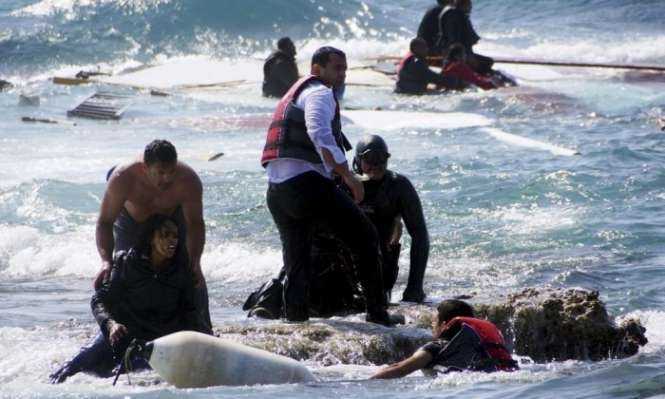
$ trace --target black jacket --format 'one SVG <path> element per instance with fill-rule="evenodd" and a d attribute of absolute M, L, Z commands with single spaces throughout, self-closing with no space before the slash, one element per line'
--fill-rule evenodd
<path fill-rule="evenodd" d="M 439 29 L 439 17 L 443 8 L 442 6 L 434 6 L 427 11 L 423 17 L 418 28 L 417 36 L 425 40 L 427 43 L 430 50 L 430 55 L 440 55 L 442 50 L 443 49 L 437 47 L 437 43 L 440 36 Z"/>
<path fill-rule="evenodd" d="M 262 88 L 264 97 L 277 97 L 281 98 L 299 78 L 298 68 L 295 59 L 291 56 L 279 50 L 269 56 L 266 60 L 264 66 L 264 79 Z"/>
<path fill-rule="evenodd" d="M 442 11 L 439 20 L 440 37 L 436 47 L 443 49 L 448 49 L 452 44 L 459 43 L 464 46 L 468 54 L 472 54 L 472 47 L 478 42 L 480 38 L 474 29 L 468 15 L 459 9 L 453 8 L 447 8 Z"/>
<path fill-rule="evenodd" d="M 167 270 L 156 272 L 152 269 L 149 257 L 132 249 L 127 252 L 122 251 L 116 254 L 110 277 L 94 295 L 91 302 L 92 312 L 107 340 L 109 336 L 108 322 L 112 320 L 126 326 L 131 337 L 147 340 L 152 340 L 171 333 L 184 330 L 191 330 L 207 333 L 211 333 L 201 319 L 194 305 L 194 286 L 192 274 L 185 260 L 175 261 Z"/>
<path fill-rule="evenodd" d="M 419 58 L 412 54 L 408 59 L 404 61 L 403 65 L 398 74 L 398 79 L 396 83 L 395 92 L 405 94 L 424 94 L 427 90 L 428 84 L 432 83 L 440 86 L 449 87 L 451 83 L 451 79 L 431 70 L 423 59 Z"/>
<path fill-rule="evenodd" d="M 429 237 L 420 199 L 415 189 L 409 180 L 404 176 L 391 171 L 387 171 L 385 177 L 379 181 L 370 180 L 363 182 L 365 193 L 365 198 L 360 204 L 361 208 L 374 224 L 380 237 L 382 250 L 384 254 L 390 251 L 386 246 L 393 232 L 394 222 L 398 216 L 402 219 L 411 238 L 410 267 L 408 282 L 406 291 L 422 291 L 423 281 L 429 253 Z"/>

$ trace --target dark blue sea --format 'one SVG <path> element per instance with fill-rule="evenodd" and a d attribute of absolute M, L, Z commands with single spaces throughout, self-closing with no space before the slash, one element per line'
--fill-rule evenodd
<path fill-rule="evenodd" d="M 520 372 L 488 374 L 464 373 L 429 379 L 417 373 L 403 380 L 386 382 L 333 382 L 369 377 L 379 366 L 306 364 L 327 384 L 179 390 L 143 375 L 144 384 L 111 386 L 111 380 L 79 375 L 60 386 L 49 386 L 47 374 L 86 344 L 95 328 L 89 307 L 92 279 L 100 265 L 94 241 L 95 221 L 105 187 L 104 176 L 111 166 L 136 158 L 152 138 L 167 138 L 177 146 L 180 159 L 195 168 L 203 181 L 207 241 L 201 265 L 209 285 L 213 323 L 219 325 L 247 322 L 241 306 L 247 294 L 281 267 L 281 243 L 264 200 L 267 180 L 259 160 L 266 132 L 261 118 L 274 110 L 275 101 L 260 97 L 261 65 L 277 38 L 288 34 L 295 40 L 302 74 L 315 48 L 329 43 L 346 51 L 351 68 L 369 64 L 372 57 L 405 53 L 430 0 L 0 0 L 0 76 L 16 86 L 0 94 L 0 398 L 17 398 L 220 398 L 434 398 L 640 398 L 665 396 L 665 133 L 659 124 L 665 119 L 665 74 L 608 69 L 568 68 L 499 64 L 495 67 L 515 77 L 521 86 L 493 91 L 419 97 L 393 95 L 390 78 L 370 70 L 351 69 L 343 105 L 347 107 L 410 112 L 398 128 L 377 118 L 376 126 L 349 125 L 345 130 L 352 143 L 367 133 L 382 134 L 391 149 L 390 168 L 409 177 L 421 195 L 432 244 L 424 289 L 432 299 L 468 294 L 478 302 L 497 301 L 525 287 L 578 287 L 599 291 L 613 319 L 640 318 L 650 341 L 634 358 L 599 362 L 573 361 L 537 364 L 520 357 Z M 494 57 L 579 62 L 665 65 L 665 0 L 476 0 L 471 17 L 482 39 L 475 50 Z M 130 94 L 133 100 L 120 122 L 68 119 L 65 112 L 101 88 Z M 53 76 L 71 76 L 81 69 L 116 73 L 125 85 L 59 86 L 50 82 Z M 424 126 L 425 113 L 462 113 L 463 126 Z M 401 270 L 393 298 L 398 301 L 407 278 L 409 238 L 403 239 Z M 233 82 L 212 88 L 184 89 L 176 84 Z M 159 98 L 131 85 L 168 90 L 173 95 Z M 58 124 L 23 123 L 23 116 L 52 119 Z M 20 97 L 38 97 L 39 105 L 23 105 Z M 206 158 L 219 151 L 225 155 L 212 163 Z"/>

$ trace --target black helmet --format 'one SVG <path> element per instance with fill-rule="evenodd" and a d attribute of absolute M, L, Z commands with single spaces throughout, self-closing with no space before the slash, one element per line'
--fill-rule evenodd
<path fill-rule="evenodd" d="M 361 174 L 360 161 L 362 159 L 373 164 L 381 164 L 386 162 L 390 156 L 387 145 L 383 139 L 377 135 L 367 135 L 358 142 L 356 146 L 356 153 L 353 162 L 353 168 L 356 173 Z"/>

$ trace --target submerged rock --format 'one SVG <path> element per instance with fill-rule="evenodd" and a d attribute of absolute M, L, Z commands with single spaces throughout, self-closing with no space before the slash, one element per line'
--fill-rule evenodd
<path fill-rule="evenodd" d="M 540 289 L 530 288 L 515 294 L 510 295 L 501 302 L 492 304 L 474 304 L 478 316 L 491 320 L 503 331 L 508 347 L 518 355 L 527 356 L 537 362 L 576 360 L 598 360 L 610 358 L 623 358 L 636 354 L 641 346 L 646 345 L 645 330 L 638 320 L 626 320 L 617 327 L 609 316 L 597 292 L 578 289 L 561 290 L 548 288 Z M 227 325 L 216 329 L 216 335 L 300 360 L 313 361 L 322 365 L 343 364 L 384 364 L 398 361 L 408 356 L 431 339 L 431 322 L 435 306 L 419 305 L 399 306 L 398 312 L 407 316 L 407 326 L 390 328 L 364 322 L 361 317 L 356 321 L 341 318 L 319 319 L 297 324 L 254 320 L 241 325 Z"/>

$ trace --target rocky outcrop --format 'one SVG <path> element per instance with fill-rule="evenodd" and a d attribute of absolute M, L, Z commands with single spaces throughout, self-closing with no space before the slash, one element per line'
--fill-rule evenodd
<path fill-rule="evenodd" d="M 561 361 L 570 359 L 587 360 L 599 360 L 609 358 L 622 358 L 636 354 L 641 346 L 646 345 L 645 330 L 637 320 L 626 320 L 619 326 L 615 325 L 598 296 L 598 292 L 579 289 L 560 290 L 548 288 L 540 289 L 530 288 L 509 296 L 499 303 L 474 305 L 479 316 L 493 321 L 503 332 L 508 345 L 516 354 L 529 357 L 536 362 Z M 423 305 L 399 306 L 399 312 L 406 316 L 407 325 L 394 328 L 388 328 L 362 321 L 361 317 L 356 320 L 345 318 L 321 319 L 299 324 L 287 324 L 279 322 L 254 321 L 241 325 L 228 325 L 216 329 L 217 335 L 300 360 L 308 360 L 324 365 L 341 364 L 383 364 L 398 361 L 408 356 L 431 339 L 431 324 L 434 307 Z"/>

